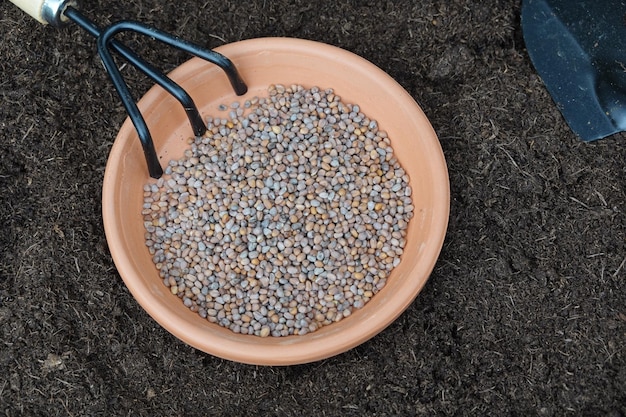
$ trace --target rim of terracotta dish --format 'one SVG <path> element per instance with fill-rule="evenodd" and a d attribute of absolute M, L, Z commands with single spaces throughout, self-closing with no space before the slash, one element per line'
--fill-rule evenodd
<path fill-rule="evenodd" d="M 379 121 L 380 128 L 388 131 L 395 154 L 409 175 L 411 186 L 417 185 L 432 194 L 432 201 L 422 207 L 418 195 L 413 195 L 415 214 L 410 221 L 406 249 L 399 266 L 392 271 L 386 286 L 361 309 L 345 319 L 303 336 L 263 337 L 236 334 L 230 330 L 208 322 L 189 310 L 163 284 L 154 265 L 151 272 L 145 259 L 151 259 L 146 247 L 128 230 L 135 220 L 143 225 L 140 213 L 129 213 L 125 201 L 143 193 L 142 186 L 149 178 L 137 136 L 129 119 L 125 121 L 110 152 L 103 183 L 103 221 L 110 252 L 119 273 L 131 293 L 145 311 L 163 327 L 184 342 L 200 350 L 218 357 L 244 363 L 262 365 L 293 365 L 325 359 L 354 348 L 377 334 L 394 321 L 413 301 L 428 280 L 443 245 L 449 217 L 449 185 L 446 164 L 438 139 L 427 118 L 414 100 L 396 81 L 369 61 L 343 49 L 313 41 L 289 38 L 259 38 L 228 44 L 215 49 L 231 59 L 251 88 L 246 96 L 239 98 L 234 96 L 220 69 L 194 57 L 174 70 L 169 76 L 189 91 L 197 88 L 197 80 L 209 77 L 222 77 L 223 91 L 217 88 L 210 104 L 196 102 L 204 117 L 217 111 L 217 104 L 246 99 L 267 88 L 269 84 L 263 79 L 262 85 L 254 85 L 260 72 L 255 63 L 261 62 L 291 67 L 292 80 L 275 79 L 274 84 L 300 84 L 299 77 L 313 77 L 307 71 L 324 72 L 316 84 L 321 88 L 333 88 L 347 103 L 354 88 L 337 85 L 338 73 L 362 83 L 367 92 L 361 92 L 361 101 L 355 101 L 366 115 Z M 172 106 L 181 107 L 158 87 L 154 87 L 137 103 L 150 126 L 151 118 L 172 119 L 174 134 L 152 134 L 163 165 L 179 151 L 192 132 L 182 110 L 149 112 L 170 100 Z M 379 105 L 381 101 L 397 109 L 414 137 L 394 143 L 393 126 L 385 126 L 385 121 L 367 111 Z M 407 166 L 413 159 L 417 159 L 428 168 L 418 173 L 425 178 L 414 178 Z M 411 241 L 411 230 L 421 233 L 419 241 Z M 127 172 L 134 170 L 144 176 L 139 180 Z"/>

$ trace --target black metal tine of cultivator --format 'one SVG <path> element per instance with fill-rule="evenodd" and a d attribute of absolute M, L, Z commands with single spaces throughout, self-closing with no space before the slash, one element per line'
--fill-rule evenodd
<path fill-rule="evenodd" d="M 148 167 L 149 175 L 154 178 L 162 177 L 163 170 L 159 162 L 152 138 L 146 123 L 131 94 L 108 48 L 110 48 L 168 92 L 180 102 L 186 112 L 195 135 L 200 136 L 206 132 L 206 126 L 192 98 L 185 90 L 155 67 L 141 58 L 123 44 L 112 37 L 121 32 L 135 32 L 184 51 L 219 66 L 226 74 L 236 94 L 241 96 L 247 92 L 247 86 L 241 77 L 233 63 L 225 56 L 141 23 L 133 21 L 122 21 L 116 22 L 102 29 L 74 8 L 69 5 L 62 13 L 68 18 L 97 39 L 98 52 L 104 65 L 139 136 Z"/>

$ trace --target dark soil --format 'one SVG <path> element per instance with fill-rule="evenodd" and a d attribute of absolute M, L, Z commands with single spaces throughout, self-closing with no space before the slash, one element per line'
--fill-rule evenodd
<path fill-rule="evenodd" d="M 81 10 L 102 25 L 123 18 L 135 18 L 209 47 L 248 38 L 289 36 L 325 42 L 359 54 L 387 71 L 420 103 L 439 136 L 448 163 L 451 188 L 451 214 L 446 243 L 428 284 L 408 310 L 379 336 L 344 354 L 309 365 L 279 368 L 249 366 L 222 360 L 188 347 L 156 324 L 128 293 L 109 254 L 101 220 L 101 186 L 108 152 L 126 114 L 100 63 L 93 39 L 76 26 L 59 29 L 41 26 L 7 1 L 0 8 L 0 95 L 0 344 L 0 413 L 9 416 L 215 415 L 324 416 L 626 416 L 626 134 L 586 144 L 572 134 L 533 68 L 522 41 L 519 0 L 451 1 L 227 1 L 82 1 Z M 169 71 L 189 58 L 185 54 L 128 36 L 125 41 L 154 63 Z M 128 67 L 123 71 L 138 98 L 151 84 Z"/>

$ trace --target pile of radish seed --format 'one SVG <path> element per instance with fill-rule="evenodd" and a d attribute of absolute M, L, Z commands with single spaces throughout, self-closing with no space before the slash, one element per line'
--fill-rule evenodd
<path fill-rule="evenodd" d="M 303 335 L 342 319 L 363 306 L 383 287 L 392 269 L 399 264 L 405 242 L 406 230 L 413 211 L 408 177 L 394 156 L 387 135 L 355 105 L 346 104 L 330 89 L 270 86 L 268 97 L 231 104 L 228 119 L 209 118 L 207 135 L 190 140 L 190 148 L 180 160 L 170 162 L 163 177 L 144 186 L 143 213 L 147 245 L 165 285 L 189 308 L 208 320 L 242 334 L 269 336 Z"/>

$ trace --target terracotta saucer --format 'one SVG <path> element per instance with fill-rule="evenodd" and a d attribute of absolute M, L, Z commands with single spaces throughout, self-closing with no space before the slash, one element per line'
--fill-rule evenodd
<path fill-rule="evenodd" d="M 415 214 L 409 224 L 406 247 L 401 262 L 393 271 L 385 287 L 362 308 L 343 320 L 303 336 L 261 338 L 256 336 L 240 335 L 207 321 L 191 311 L 162 283 L 144 241 L 144 228 L 142 215 L 143 187 L 149 178 L 141 146 L 130 120 L 125 121 L 113 145 L 106 168 L 103 185 L 103 220 L 110 251 L 119 273 L 132 294 L 143 308 L 164 328 L 189 345 L 215 356 L 243 363 L 266 365 L 289 365 L 317 361 L 346 351 L 370 339 L 394 321 L 412 302 L 426 283 L 442 248 L 449 215 L 449 187 L 446 163 L 437 137 L 427 118 L 411 96 L 387 74 L 361 57 L 333 46 L 305 40 L 281 38 L 262 38 L 228 44 L 215 49 L 234 62 L 250 89 L 245 96 L 236 97 L 223 72 L 215 66 L 194 57 L 176 69 L 169 75 L 189 92 L 204 116 L 223 116 L 220 105 L 264 95 L 269 84 L 298 84 L 308 87 L 333 88 L 344 102 L 358 104 L 366 115 L 378 121 L 380 128 L 388 132 L 396 156 L 410 177 Z M 153 87 L 138 103 L 152 134 L 163 167 L 172 158 L 179 158 L 187 146 L 186 140 L 193 134 L 180 104 L 158 87 Z"/>

